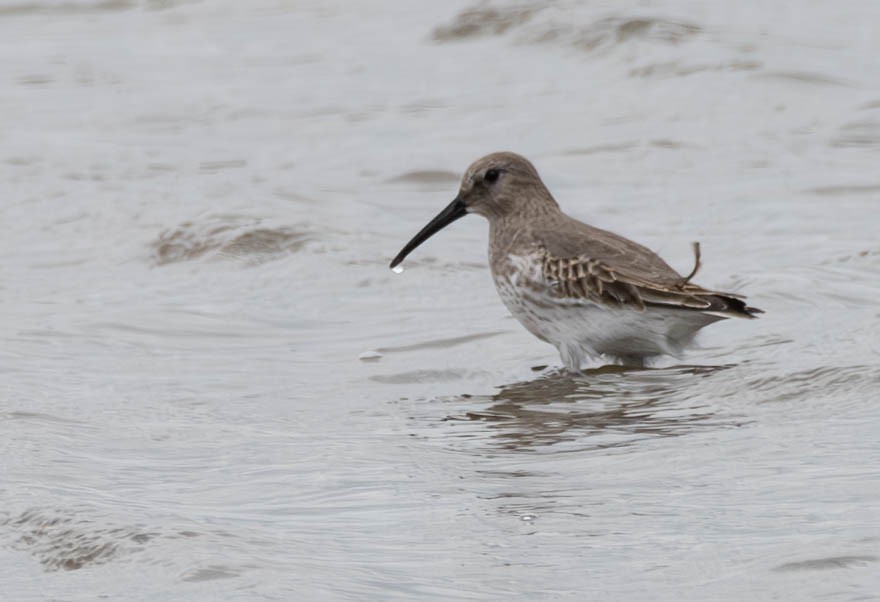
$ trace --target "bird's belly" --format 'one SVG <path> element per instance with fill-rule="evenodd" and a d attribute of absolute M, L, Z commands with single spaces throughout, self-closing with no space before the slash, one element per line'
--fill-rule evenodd
<path fill-rule="evenodd" d="M 641 358 L 662 354 L 678 355 L 684 346 L 690 343 L 697 330 L 715 319 L 696 312 L 684 312 L 675 310 L 620 308 L 601 306 L 585 299 L 568 299 L 552 296 L 547 289 L 542 290 L 540 286 L 516 283 L 506 278 L 496 278 L 495 283 L 500 297 L 513 316 L 533 335 L 557 347 L 568 364 L 579 364 L 587 357 L 610 356 L 621 358 Z"/>

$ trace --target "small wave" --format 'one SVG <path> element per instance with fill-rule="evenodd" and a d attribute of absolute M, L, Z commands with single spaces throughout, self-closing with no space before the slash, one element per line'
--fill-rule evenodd
<path fill-rule="evenodd" d="M 132 9 L 136 6 L 134 2 L 127 0 L 101 0 L 94 2 L 74 2 L 70 1 L 58 2 L 25 2 L 6 5 L 0 8 L 0 16 L 7 16 L 37 14 L 75 14 L 113 12 Z"/>
<path fill-rule="evenodd" d="M 835 147 L 846 148 L 880 148 L 880 119 L 865 119 L 842 125 L 838 130 L 837 134 L 831 139 L 831 145 Z"/>
<path fill-rule="evenodd" d="M 11 539 L 10 548 L 28 552 L 36 558 L 47 571 L 74 570 L 106 563 L 122 555 L 138 551 L 159 534 L 133 526 L 97 527 L 94 521 L 55 511 L 31 509 L 11 518 L 0 519 L 0 533 Z"/>
<path fill-rule="evenodd" d="M 194 0 L 142 0 L 138 2 L 131 0 L 104 0 L 82 1 L 67 0 L 60 1 L 8 3 L 0 8 L 0 17 L 24 15 L 77 15 L 118 12 L 142 8 L 150 10 L 166 10 L 186 3 L 190 3 Z"/>
<path fill-rule="evenodd" d="M 564 152 L 565 155 L 588 155 L 606 153 L 610 153 L 627 152 L 639 146 L 636 142 L 622 142 L 620 143 L 611 143 L 570 149 Z"/>
<path fill-rule="evenodd" d="M 745 388 L 752 393 L 762 395 L 767 403 L 775 403 L 797 401 L 808 397 L 815 399 L 820 396 L 835 398 L 842 396 L 846 392 L 852 393 L 854 398 L 875 390 L 880 379 L 873 368 L 868 365 L 851 365 L 849 366 L 821 366 L 803 370 L 754 378 L 748 381 Z"/>
<path fill-rule="evenodd" d="M 604 46 L 611 46 L 633 40 L 643 40 L 671 44 L 678 44 L 699 33 L 702 29 L 695 24 L 662 18 L 648 17 L 609 17 L 598 21 L 584 28 L 568 30 L 566 37 L 571 38 L 574 45 L 585 50 L 594 50 Z M 566 27 L 561 27 L 560 31 L 565 32 Z"/>
<path fill-rule="evenodd" d="M 210 566 L 189 571 L 182 577 L 182 581 L 195 583 L 236 577 L 240 574 L 239 572 L 224 566 Z"/>
<path fill-rule="evenodd" d="M 446 370 L 424 369 L 394 374 L 382 375 L 376 375 L 369 377 L 372 381 L 385 384 L 413 384 L 434 383 L 453 382 L 465 378 L 467 372 L 454 370 Z"/>
<path fill-rule="evenodd" d="M 27 2 L 5 3 L 5 6 L 0 6 L 0 18 L 9 16 L 28 15 L 87 15 L 105 13 L 115 13 L 129 10 L 144 9 L 152 11 L 168 10 L 186 4 L 191 4 L 199 0 L 142 0 L 138 1 L 130 0 L 66 0 L 68 1 L 44 2 Z"/>
<path fill-rule="evenodd" d="M 865 566 L 878 561 L 878 557 L 870 555 L 853 555 L 851 556 L 839 556 L 806 560 L 786 563 L 776 567 L 772 570 L 779 571 L 791 571 L 822 570 Z"/>
<path fill-rule="evenodd" d="M 775 80 L 788 83 L 794 83 L 812 85 L 848 86 L 852 85 L 848 82 L 822 73 L 809 71 L 795 70 L 779 70 L 775 71 L 767 71 L 753 76 L 760 79 Z"/>
<path fill-rule="evenodd" d="M 247 259 L 251 263 L 262 263 L 283 254 L 299 251 L 313 239 L 311 232 L 305 228 L 285 227 L 260 227 L 260 220 L 224 218 L 223 219 L 201 223 L 185 222 L 176 228 L 163 231 L 152 244 L 153 258 L 156 265 L 163 265 L 192 260 L 208 256 L 216 258 Z"/>
<path fill-rule="evenodd" d="M 396 346 L 380 347 L 376 349 L 377 352 L 382 353 L 407 352 L 425 349 L 441 349 L 450 348 L 459 345 L 497 336 L 505 333 L 505 331 L 491 331 L 456 337 L 430 340 L 406 345 Z"/>
<path fill-rule="evenodd" d="M 824 196 L 838 196 L 858 194 L 875 194 L 880 193 L 880 183 L 872 183 L 868 184 L 848 184 L 821 186 L 808 189 L 805 191 L 812 194 Z M 877 141 L 880 142 L 880 137 Z"/>
<path fill-rule="evenodd" d="M 418 170 L 405 173 L 387 180 L 391 183 L 409 183 L 433 185 L 438 184 L 446 185 L 447 184 L 458 184 L 460 180 L 460 176 L 453 172 L 441 170 Z"/>
<path fill-rule="evenodd" d="M 480 37 L 490 35 L 501 35 L 513 28 L 521 25 L 529 20 L 540 8 L 521 6 L 497 7 L 477 6 L 466 9 L 457 15 L 449 24 L 437 27 L 432 34 L 433 39 L 440 41 L 452 41 Z"/>
<path fill-rule="evenodd" d="M 717 72 L 756 71 L 763 65 L 757 61 L 747 61 L 735 60 L 718 63 L 684 64 L 676 61 L 654 63 L 634 68 L 629 71 L 629 76 L 635 78 L 647 78 L 656 77 L 660 78 L 671 77 L 684 77 L 698 73 Z"/>
<path fill-rule="evenodd" d="M 545 19 L 536 19 L 550 4 L 536 6 L 515 5 L 506 7 L 497 7 L 481 5 L 465 9 L 449 23 L 435 28 L 432 34 L 432 39 L 442 42 L 454 41 L 489 36 L 500 36 L 515 30 L 519 33 L 518 42 L 534 44 L 553 43 L 568 45 L 586 51 L 594 51 L 636 41 L 643 41 L 667 44 L 678 44 L 700 33 L 703 29 L 696 24 L 677 19 L 649 16 L 614 16 L 602 18 L 585 25 L 579 25 L 563 18 L 551 16 Z"/>

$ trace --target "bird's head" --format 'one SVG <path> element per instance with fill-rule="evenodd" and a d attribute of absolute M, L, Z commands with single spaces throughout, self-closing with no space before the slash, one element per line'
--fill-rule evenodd
<path fill-rule="evenodd" d="M 457 197 L 408 242 L 391 263 L 393 269 L 411 252 L 438 231 L 469 213 L 481 215 L 492 221 L 518 215 L 527 220 L 530 216 L 552 210 L 558 210 L 558 206 L 544 185 L 532 163 L 520 155 L 509 152 L 497 152 L 478 159 L 465 171 Z"/>

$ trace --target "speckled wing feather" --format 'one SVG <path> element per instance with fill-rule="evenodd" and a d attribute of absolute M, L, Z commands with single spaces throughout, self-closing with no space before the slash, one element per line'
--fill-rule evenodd
<path fill-rule="evenodd" d="M 582 255 L 571 257 L 557 257 L 544 250 L 542 261 L 542 273 L 554 292 L 561 298 L 585 299 L 601 305 L 616 307 L 629 307 L 640 311 L 645 309 L 646 305 L 748 317 L 752 317 L 761 311 L 746 306 L 741 296 L 713 291 L 688 283 L 685 278 L 680 276 L 675 280 L 665 278 L 660 282 L 650 280 L 625 269 L 614 269 L 604 261 Z"/>
<path fill-rule="evenodd" d="M 650 249 L 612 232 L 597 228 L 560 214 L 551 225 L 552 229 L 534 231 L 536 241 L 540 241 L 543 275 L 560 297 L 583 298 L 602 305 L 634 308 L 641 311 L 647 305 L 712 313 L 723 316 L 754 317 L 760 310 L 746 306 L 743 297 L 734 294 L 712 291 L 690 283 L 690 277 L 683 277 Z"/>
<path fill-rule="evenodd" d="M 542 271 L 546 280 L 557 295 L 564 298 L 580 298 L 589 300 L 602 305 L 630 306 L 640 310 L 644 309 L 644 303 L 637 287 L 630 283 L 619 279 L 615 273 L 599 261 L 588 257 L 581 256 L 566 258 L 557 257 L 545 252 L 542 261 Z"/>

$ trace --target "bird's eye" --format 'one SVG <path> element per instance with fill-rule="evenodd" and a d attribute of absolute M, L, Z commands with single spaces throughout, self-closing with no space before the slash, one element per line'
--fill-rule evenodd
<path fill-rule="evenodd" d="M 499 177 L 500 173 L 498 169 L 493 168 L 486 171 L 484 175 L 484 180 L 491 183 L 497 181 Z"/>

